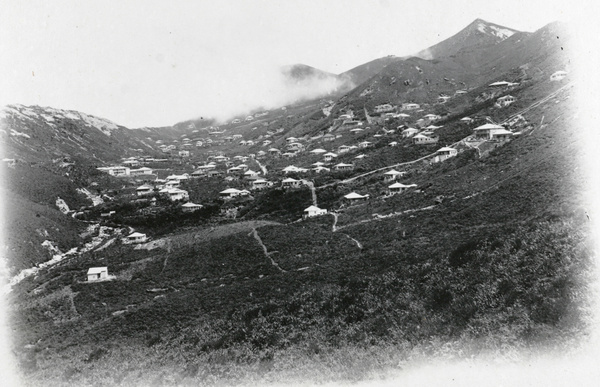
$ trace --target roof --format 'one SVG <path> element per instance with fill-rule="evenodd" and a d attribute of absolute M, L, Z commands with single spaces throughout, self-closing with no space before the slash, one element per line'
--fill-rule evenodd
<path fill-rule="evenodd" d="M 220 192 L 220 194 L 224 194 L 237 193 L 241 192 L 240 190 L 233 188 L 229 188 Z"/>
<path fill-rule="evenodd" d="M 323 155 L 326 156 L 337 157 L 337 154 L 336 154 L 332 152 L 329 152 Z"/>
<path fill-rule="evenodd" d="M 144 237 L 147 235 L 145 234 L 144 234 L 137 232 L 135 232 L 133 233 L 129 235 L 128 234 L 128 238 L 131 238 Z"/>
<path fill-rule="evenodd" d="M 322 162 L 316 162 L 311 165 L 318 166 L 322 166 L 325 164 Z"/>
<path fill-rule="evenodd" d="M 189 202 L 184 204 L 183 203 L 182 207 L 190 208 L 194 207 L 192 208 L 198 207 L 202 207 L 202 205 Z"/>
<path fill-rule="evenodd" d="M 252 170 L 249 170 L 245 172 L 244 175 L 254 175 L 259 173 Z"/>
<path fill-rule="evenodd" d="M 456 151 L 456 149 L 449 147 L 443 147 L 439 149 L 438 148 L 437 152 L 449 152 Z"/>
<path fill-rule="evenodd" d="M 360 199 L 365 198 L 369 196 L 368 194 L 366 195 L 361 195 L 357 193 L 353 192 L 352 193 L 345 195 L 344 198 L 349 199 Z"/>
<path fill-rule="evenodd" d="M 418 134 L 416 134 L 413 138 L 413 139 L 424 138 L 430 138 L 420 133 Z"/>
<path fill-rule="evenodd" d="M 353 164 L 338 163 L 340 164 L 336 164 L 335 167 L 349 166 L 353 166 Z"/>
<path fill-rule="evenodd" d="M 401 188 L 416 187 L 416 184 L 414 184 L 406 185 L 398 182 L 389 186 L 388 188 Z"/>
<path fill-rule="evenodd" d="M 91 267 L 93 268 L 89 268 L 87 272 L 88 276 L 90 274 L 98 274 L 102 272 L 107 272 L 107 267 Z"/>
<path fill-rule="evenodd" d="M 148 190 L 148 189 L 152 190 L 153 188 L 152 186 L 146 185 L 142 185 L 138 187 L 137 186 L 136 190 Z"/>
<path fill-rule="evenodd" d="M 283 180 L 282 179 L 282 183 L 291 182 L 296 182 L 300 181 L 292 178 L 287 178 Z"/>
<path fill-rule="evenodd" d="M 418 133 L 418 129 L 412 128 L 408 128 L 402 131 L 404 132 L 413 131 L 417 131 Z"/>
<path fill-rule="evenodd" d="M 319 148 L 317 149 L 312 150 L 309 152 L 314 153 L 323 153 L 327 152 L 326 150 Z"/>
<path fill-rule="evenodd" d="M 387 175 L 397 175 L 406 173 L 404 172 L 400 172 L 393 169 L 387 172 L 383 174 Z"/>
<path fill-rule="evenodd" d="M 318 207 L 313 205 L 310 206 L 304 210 L 304 212 L 313 211 L 321 211 L 323 210 Z"/>
<path fill-rule="evenodd" d="M 504 127 L 494 124 L 488 123 L 477 127 L 473 129 L 474 131 L 478 130 L 482 130 L 499 129 L 504 129 Z"/>
<path fill-rule="evenodd" d="M 495 135 L 512 134 L 510 135 L 514 134 L 514 133 L 508 130 L 504 129 L 500 129 L 496 131 L 495 131 L 493 135 Z"/>

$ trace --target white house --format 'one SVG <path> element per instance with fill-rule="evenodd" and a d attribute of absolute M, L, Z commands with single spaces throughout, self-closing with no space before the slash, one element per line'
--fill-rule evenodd
<path fill-rule="evenodd" d="M 87 274 L 87 280 L 90 281 L 94 281 L 106 279 L 108 278 L 108 272 L 107 267 L 93 267 L 88 269 Z"/>
<path fill-rule="evenodd" d="M 363 129 L 359 128 L 353 128 L 355 129 L 351 129 L 350 132 L 355 135 L 360 133 L 364 131 Z"/>
<path fill-rule="evenodd" d="M 419 130 L 414 128 L 408 128 L 402 131 L 402 137 L 404 138 L 408 138 L 413 136 L 419 132 Z"/>
<path fill-rule="evenodd" d="M 441 116 L 434 114 L 428 114 L 422 117 L 425 120 L 431 121 L 435 121 L 441 119 Z"/>
<path fill-rule="evenodd" d="M 357 194 L 359 193 L 352 192 L 352 193 L 345 195 L 344 198 L 350 201 L 363 200 L 367 199 L 369 198 L 369 194 L 363 195 Z"/>
<path fill-rule="evenodd" d="M 514 135 L 514 133 L 508 130 L 504 129 L 499 129 L 492 134 L 492 141 L 497 141 L 501 142 L 511 140 Z"/>
<path fill-rule="evenodd" d="M 166 188 L 158 192 L 167 195 L 171 201 L 183 200 L 187 200 L 189 197 L 189 195 L 187 191 L 177 188 Z"/>
<path fill-rule="evenodd" d="M 130 175 L 134 176 L 143 175 L 152 175 L 153 171 L 151 168 L 145 167 L 141 167 L 143 168 L 135 169 L 131 169 L 130 171 Z"/>
<path fill-rule="evenodd" d="M 272 186 L 273 184 L 272 182 L 262 179 L 257 179 L 252 182 L 252 189 L 257 190 L 259 190 L 267 188 Z"/>
<path fill-rule="evenodd" d="M 331 162 L 334 158 L 338 157 L 336 156 L 338 155 L 332 152 L 330 152 L 323 155 L 323 160 L 326 162 Z"/>
<path fill-rule="evenodd" d="M 302 150 L 304 149 L 304 145 L 298 142 L 294 142 L 292 143 L 288 143 L 286 146 L 286 150 L 291 151 L 297 151 Z"/>
<path fill-rule="evenodd" d="M 460 121 L 464 123 L 467 123 L 468 124 L 474 121 L 473 118 L 468 117 L 464 117 L 459 120 Z"/>
<path fill-rule="evenodd" d="M 318 148 L 316 149 L 314 149 L 309 152 L 315 154 L 320 154 L 328 152 L 324 149 Z"/>
<path fill-rule="evenodd" d="M 559 81 L 567 77 L 567 72 L 565 71 L 557 71 L 551 75 L 550 80 L 553 81 Z"/>
<path fill-rule="evenodd" d="M 338 153 L 345 153 L 350 151 L 351 147 L 347 145 L 342 145 L 338 147 Z"/>
<path fill-rule="evenodd" d="M 394 106 L 388 103 L 384 104 L 383 104 L 375 106 L 374 111 L 376 113 L 383 113 L 390 112 L 395 110 Z"/>
<path fill-rule="evenodd" d="M 136 192 L 137 196 L 144 196 L 149 195 L 153 193 L 153 187 L 149 185 L 143 185 L 136 188 Z"/>
<path fill-rule="evenodd" d="M 514 97 L 510 95 L 506 95 L 506 96 L 501 97 L 496 100 L 496 106 L 499 107 L 504 107 L 508 106 L 516 101 L 515 97 Z"/>
<path fill-rule="evenodd" d="M 273 156 L 279 155 L 282 152 L 279 149 L 275 148 L 270 148 L 268 151 L 269 154 Z"/>
<path fill-rule="evenodd" d="M 384 181 L 393 181 L 405 175 L 407 173 L 405 172 L 400 172 L 393 169 L 389 171 L 384 173 Z"/>
<path fill-rule="evenodd" d="M 193 202 L 189 202 L 182 205 L 182 210 L 185 212 L 193 212 L 202 208 L 203 206 L 199 204 L 191 203 Z"/>
<path fill-rule="evenodd" d="M 259 175 L 259 173 L 255 171 L 251 170 L 249 170 L 244 173 L 244 178 L 248 179 L 249 180 L 253 180 L 258 179 Z"/>
<path fill-rule="evenodd" d="M 309 170 L 307 169 L 298 167 L 291 165 L 291 166 L 284 167 L 282 171 L 287 174 L 288 173 L 294 172 L 297 173 L 307 172 Z"/>
<path fill-rule="evenodd" d="M 219 194 L 222 199 L 231 199 L 236 197 L 239 196 L 241 191 L 237 189 L 233 188 L 228 188 L 228 189 L 221 191 Z"/>
<path fill-rule="evenodd" d="M 398 143 L 399 142 L 393 141 L 388 144 L 388 145 L 392 147 L 394 147 L 398 145 Z"/>
<path fill-rule="evenodd" d="M 327 214 L 327 210 L 325 209 L 321 209 L 316 206 L 310 206 L 304 210 L 304 218 L 318 216 Z"/>
<path fill-rule="evenodd" d="M 339 163 L 340 164 L 336 164 L 333 168 L 337 171 L 347 171 L 355 169 L 353 164 Z"/>
<path fill-rule="evenodd" d="M 474 135 L 475 138 L 481 140 L 490 140 L 493 138 L 493 134 L 500 131 L 504 131 L 505 129 L 504 127 L 496 124 L 487 123 L 477 127 L 473 129 Z"/>
<path fill-rule="evenodd" d="M 180 150 L 178 153 L 179 156 L 182 157 L 188 157 L 190 156 L 190 152 L 187 150 Z"/>
<path fill-rule="evenodd" d="M 457 156 L 458 150 L 450 147 L 442 147 L 437 151 L 435 157 L 434 155 L 433 161 L 434 163 L 441 162 L 451 157 Z"/>
<path fill-rule="evenodd" d="M 147 237 L 146 234 L 141 233 L 137 232 L 134 232 L 126 237 L 123 241 L 124 244 L 128 244 L 143 243 L 147 241 Z"/>
<path fill-rule="evenodd" d="M 420 108 L 420 105 L 415 103 L 404 103 L 401 105 L 401 109 L 404 110 L 415 110 Z"/>
<path fill-rule="evenodd" d="M 297 188 L 301 186 L 303 184 L 301 180 L 297 180 L 292 178 L 287 178 L 283 180 L 282 181 L 282 188 Z"/>
<path fill-rule="evenodd" d="M 410 188 L 415 187 L 418 185 L 414 184 L 407 185 L 397 182 L 388 187 L 389 190 L 392 195 L 397 193 L 401 193 L 409 189 Z"/>
<path fill-rule="evenodd" d="M 413 136 L 413 142 L 418 145 L 427 144 L 433 144 L 438 142 L 439 138 L 437 137 L 430 137 L 425 135 L 421 133 L 417 134 L 418 135 Z"/>
<path fill-rule="evenodd" d="M 329 172 L 330 170 L 330 168 L 328 168 L 321 166 L 316 166 L 318 167 L 314 167 L 313 170 L 314 172 L 319 173 L 325 171 Z"/>
<path fill-rule="evenodd" d="M 298 139 L 294 137 L 290 137 L 286 138 L 287 145 L 288 144 L 294 143 L 299 141 L 298 140 Z"/>
<path fill-rule="evenodd" d="M 358 144 L 358 147 L 362 149 L 372 147 L 374 146 L 374 144 L 368 141 L 363 141 Z"/>

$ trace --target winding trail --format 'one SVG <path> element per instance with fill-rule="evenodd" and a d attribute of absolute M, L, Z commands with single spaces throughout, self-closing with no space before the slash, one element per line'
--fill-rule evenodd
<path fill-rule="evenodd" d="M 254 159 L 254 160 L 261 170 L 263 174 L 263 176 L 266 176 L 267 174 L 267 168 L 263 165 L 256 159 Z"/>
<path fill-rule="evenodd" d="M 309 187 L 309 188 L 311 191 L 312 200 L 312 204 L 315 206 L 317 206 L 317 200 L 316 189 L 313 182 L 308 180 L 302 180 L 303 184 L 304 184 Z"/>
<path fill-rule="evenodd" d="M 263 250 L 265 257 L 270 260 L 272 266 L 273 266 L 283 273 L 287 272 L 287 271 L 283 269 L 272 259 L 271 255 L 277 252 L 277 251 L 272 252 L 268 252 L 267 248 L 262 241 L 262 240 L 258 234 L 257 229 L 253 227 L 252 232 L 251 232 L 253 236 L 261 246 Z"/>
<path fill-rule="evenodd" d="M 347 234 L 343 234 L 347 237 L 355 243 L 356 243 L 357 247 L 362 250 L 363 248 L 363 246 L 359 241 Z"/>

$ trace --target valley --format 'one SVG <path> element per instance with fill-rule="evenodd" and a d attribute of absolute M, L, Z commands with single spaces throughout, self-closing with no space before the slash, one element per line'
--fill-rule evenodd
<path fill-rule="evenodd" d="M 300 382 L 309 375 L 310 383 L 356 383 L 429 358 L 466 359 L 476 356 L 513 356 L 516 362 L 540 351 L 556 354 L 572 353 L 589 332 L 592 258 L 591 232 L 584 202 L 586 173 L 581 164 L 583 142 L 573 96 L 578 85 L 569 66 L 568 34 L 558 22 L 527 34 L 478 19 L 454 36 L 412 57 L 383 57 L 338 75 L 299 64 L 285 69 L 294 82 L 340 82 L 342 86 L 319 97 L 268 110 L 261 109 L 223 122 L 211 119 L 188 120 L 169 127 L 130 129 L 85 113 L 35 106 L 11 105 L 2 111 L 3 181 L 7 230 L 5 241 L 11 280 L 3 292 L 9 306 L 13 348 L 22 378 L 30 385 L 220 385 Z"/>

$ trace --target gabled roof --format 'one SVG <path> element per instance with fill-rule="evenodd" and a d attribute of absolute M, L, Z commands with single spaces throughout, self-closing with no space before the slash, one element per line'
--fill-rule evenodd
<path fill-rule="evenodd" d="M 142 185 L 138 187 L 137 186 L 136 190 L 146 190 L 151 189 L 149 190 L 155 189 L 151 186 L 147 185 Z"/>
<path fill-rule="evenodd" d="M 131 238 L 144 237 L 147 235 L 142 233 L 136 232 L 135 232 L 133 233 L 127 236 L 129 237 L 127 238 Z"/>
<path fill-rule="evenodd" d="M 412 128 L 410 127 L 402 131 L 404 134 L 404 132 L 408 132 L 417 131 L 418 133 L 418 129 Z"/>
<path fill-rule="evenodd" d="M 443 147 L 439 149 L 438 148 L 437 152 L 449 152 L 456 151 L 456 149 L 455 148 L 447 147 Z"/>
<path fill-rule="evenodd" d="M 357 193 L 353 192 L 352 193 L 345 195 L 344 198 L 349 199 L 361 199 L 366 198 L 370 195 L 361 195 Z"/>
<path fill-rule="evenodd" d="M 238 193 L 242 192 L 240 190 L 233 188 L 229 188 L 220 192 L 220 194 L 225 194 Z"/>
<path fill-rule="evenodd" d="M 388 188 L 404 188 L 415 187 L 418 185 L 414 184 L 406 185 L 398 182 L 389 186 Z"/>
<path fill-rule="evenodd" d="M 93 268 L 89 268 L 87 272 L 88 276 L 90 274 L 99 274 L 102 272 L 107 272 L 107 267 L 91 267 Z"/>
<path fill-rule="evenodd" d="M 336 164 L 335 167 L 351 166 L 353 166 L 353 164 L 339 163 L 340 164 Z"/>
<path fill-rule="evenodd" d="M 323 155 L 324 156 L 337 157 L 338 155 L 332 152 L 329 152 Z"/>
<path fill-rule="evenodd" d="M 202 205 L 193 203 L 191 202 L 189 202 L 182 205 L 182 207 L 188 208 L 192 208 L 203 207 Z"/>
<path fill-rule="evenodd" d="M 406 173 L 404 172 L 400 172 L 393 169 L 385 173 L 383 174 L 385 175 L 401 175 Z"/>
<path fill-rule="evenodd" d="M 287 178 L 283 180 L 282 179 L 282 183 L 294 182 L 298 182 L 301 180 L 297 180 L 292 178 Z"/>
<path fill-rule="evenodd" d="M 473 129 L 474 131 L 481 130 L 499 129 L 503 129 L 505 128 L 499 125 L 488 123 L 485 124 L 480 126 L 479 126 Z"/>
<path fill-rule="evenodd" d="M 319 148 L 318 149 L 314 149 L 309 152 L 311 153 L 315 153 L 315 154 L 319 153 L 323 153 L 327 152 L 326 150 Z"/>
<path fill-rule="evenodd" d="M 326 165 L 322 162 L 316 162 L 311 165 L 313 165 L 319 167 L 317 166 L 321 166 Z"/>
<path fill-rule="evenodd" d="M 323 210 L 318 207 L 313 205 L 310 206 L 304 210 L 304 212 L 315 211 L 321 211 Z"/>

